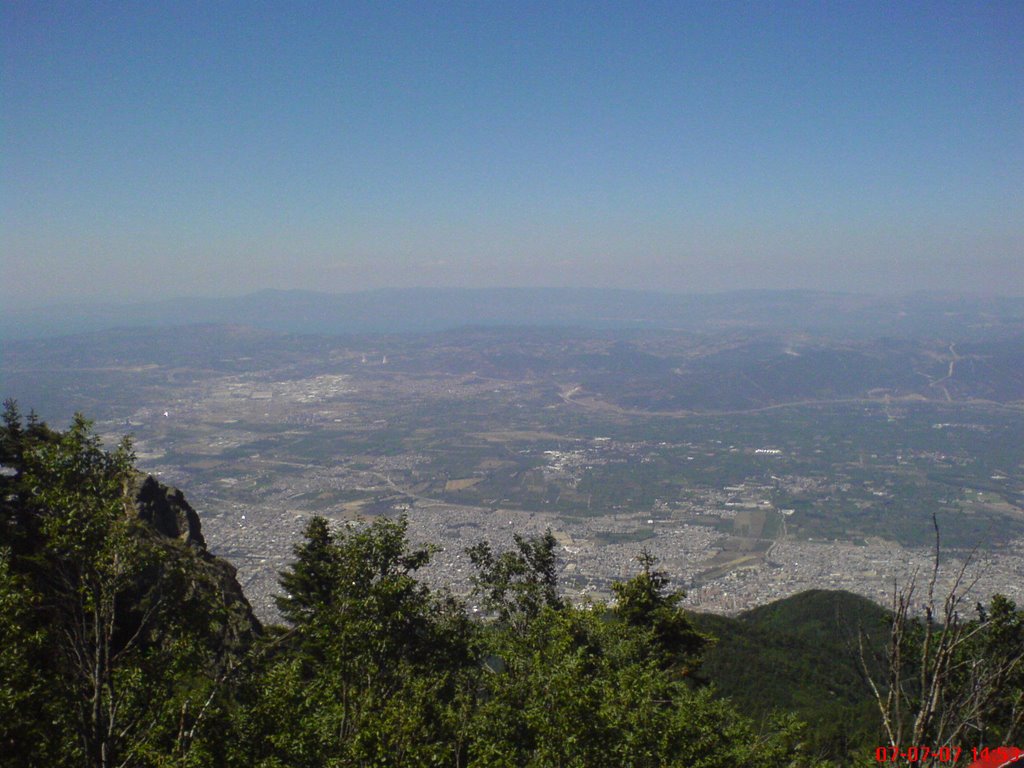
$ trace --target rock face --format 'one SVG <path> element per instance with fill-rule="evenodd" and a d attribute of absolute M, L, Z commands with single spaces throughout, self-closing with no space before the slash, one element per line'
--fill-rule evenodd
<path fill-rule="evenodd" d="M 194 575 L 188 589 L 204 605 L 216 605 L 215 631 L 219 634 L 226 650 L 247 647 L 263 630 L 237 580 L 237 570 L 228 562 L 211 554 L 202 535 L 199 516 L 178 489 L 162 484 L 152 476 L 139 473 L 132 482 L 129 492 L 134 500 L 138 516 L 152 536 L 172 557 L 190 559 L 192 567 L 185 570 Z"/>
<path fill-rule="evenodd" d="M 184 494 L 178 489 L 162 484 L 151 475 L 138 474 L 130 493 L 134 497 L 140 518 L 151 525 L 161 534 L 205 550 L 206 544 L 201 532 L 201 526 L 198 515 L 185 499 Z"/>

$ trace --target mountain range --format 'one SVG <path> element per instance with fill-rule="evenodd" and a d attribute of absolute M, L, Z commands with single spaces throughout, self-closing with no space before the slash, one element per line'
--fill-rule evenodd
<path fill-rule="evenodd" d="M 278 332 L 327 334 L 394 333 L 441 330 L 466 326 L 530 326 L 707 331 L 736 329 L 787 330 L 858 337 L 942 337 L 954 341 L 1024 332 L 1024 297 L 976 297 L 926 293 L 892 296 L 806 291 L 745 291 L 710 294 L 677 294 L 638 290 L 551 288 L 418 288 L 329 293 L 295 290 L 271 290 L 230 298 L 170 298 L 118 303 L 69 302 L 18 310 L 0 310 L 0 339 L 32 338 L 122 327 L 158 327 L 205 323 L 241 324 Z"/>

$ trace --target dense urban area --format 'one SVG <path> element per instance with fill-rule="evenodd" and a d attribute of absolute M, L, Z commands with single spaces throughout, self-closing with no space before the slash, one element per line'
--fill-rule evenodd
<path fill-rule="evenodd" d="M 507 544 L 513 535 L 552 531 L 557 540 L 561 584 L 575 600 L 609 599 L 611 583 L 629 575 L 643 549 L 654 555 L 695 609 L 730 613 L 813 587 L 843 588 L 887 604 L 895 586 L 932 561 L 938 527 L 948 579 L 964 564 L 977 595 L 1001 592 L 1021 602 L 1024 597 L 1023 412 L 1013 397 L 980 397 L 969 389 L 985 376 L 990 390 L 1017 386 L 992 351 L 941 342 L 828 343 L 799 335 L 623 333 L 558 330 L 473 329 L 424 335 L 291 337 L 220 326 L 197 328 L 189 336 L 156 330 L 78 343 L 65 370 L 48 366 L 47 355 L 68 355 L 58 342 L 8 350 L 5 378 L 16 390 L 34 382 L 39 398 L 20 397 L 52 419 L 79 410 L 91 415 L 110 442 L 130 434 L 141 468 L 186 491 L 213 551 L 237 565 L 242 585 L 260 616 L 272 618 L 279 577 L 308 518 L 319 513 L 338 525 L 359 525 L 378 517 L 408 517 L 411 538 L 438 546 L 428 577 L 462 595 L 469 591 L 467 548 L 480 541 Z"/>

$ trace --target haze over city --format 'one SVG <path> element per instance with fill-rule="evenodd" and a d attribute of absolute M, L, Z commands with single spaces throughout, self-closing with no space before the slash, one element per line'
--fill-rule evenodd
<path fill-rule="evenodd" d="M 346 3 L 331 7 L 233 3 L 113 4 L 6 3 L 2 10 L 3 171 L 0 302 L 11 308 L 61 301 L 143 301 L 160 296 L 228 296 L 274 287 L 342 292 L 387 287 L 579 286 L 702 292 L 754 288 L 886 292 L 928 290 L 1019 295 L 1024 284 L 1024 7 L 1019 3 L 478 3 Z"/>

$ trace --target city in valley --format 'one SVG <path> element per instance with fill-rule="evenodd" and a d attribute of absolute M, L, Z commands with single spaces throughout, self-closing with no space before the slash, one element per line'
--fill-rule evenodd
<path fill-rule="evenodd" d="M 358 525 L 377 516 L 406 517 L 410 539 L 436 549 L 425 577 L 460 594 L 470 593 L 472 570 L 465 549 L 481 540 L 510 547 L 513 536 L 552 532 L 559 545 L 560 584 L 574 600 L 608 600 L 612 583 L 636 573 L 638 554 L 647 549 L 694 609 L 730 613 L 810 588 L 844 588 L 883 603 L 916 571 L 929 572 L 939 535 L 943 585 L 966 565 L 966 582 L 979 597 L 998 591 L 1024 603 L 1024 385 L 1014 364 L 1021 342 L 843 341 L 780 332 L 724 331 L 719 333 L 483 328 L 417 334 L 293 335 L 214 325 L 188 329 L 144 330 L 5 344 L 2 373 L 5 392 L 58 427 L 76 410 L 94 419 L 104 437 L 132 436 L 140 468 L 181 489 L 200 515 L 207 544 L 237 567 L 241 584 L 260 616 L 273 618 L 277 579 L 310 517 L 321 514 L 337 525 Z"/>

